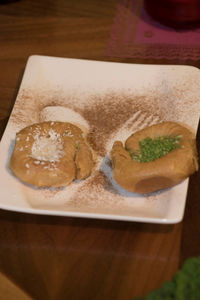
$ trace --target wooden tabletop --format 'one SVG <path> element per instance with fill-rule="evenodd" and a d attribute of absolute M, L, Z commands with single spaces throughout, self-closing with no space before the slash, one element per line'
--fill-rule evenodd
<path fill-rule="evenodd" d="M 158 288 L 167 280 L 171 279 L 182 263 L 187 257 L 198 255 L 200 248 L 200 241 L 197 237 L 200 233 L 200 220 L 199 215 L 200 207 L 199 174 L 197 173 L 191 177 L 189 193 L 183 222 L 172 225 L 165 225 L 130 222 L 36 215 L 19 213 L 0 210 L 0 299 L 37 299 L 102 300 L 113 299 L 118 300 L 133 299 L 137 296 L 144 296 L 152 290 Z M 20 0 L 18 1 L 0 1 L 0 131 L 2 135 L 14 104 L 28 57 L 33 54 L 61 57 L 134 63 L 172 64 L 185 64 L 200 67 L 200 61 L 182 61 L 178 58 L 174 60 L 112 57 L 105 55 L 116 10 L 117 1 L 113 0 L 102 1 L 98 0 L 42 0 Z"/>

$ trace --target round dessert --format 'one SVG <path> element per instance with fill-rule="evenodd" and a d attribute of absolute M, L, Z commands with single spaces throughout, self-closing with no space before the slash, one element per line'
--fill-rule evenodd
<path fill-rule="evenodd" d="M 176 185 L 195 172 L 198 168 L 198 162 L 195 135 L 187 128 L 175 122 L 163 122 L 143 129 L 131 135 L 125 142 L 125 146 L 119 141 L 114 142 L 111 153 L 111 157 L 113 170 L 113 176 L 115 180 L 120 186 L 129 191 L 142 194 L 149 193 Z"/>
<path fill-rule="evenodd" d="M 9 168 L 18 178 L 27 183 L 39 187 L 59 187 L 68 185 L 75 179 L 85 179 L 91 174 L 93 166 L 92 152 L 85 140 L 82 130 L 73 124 L 65 122 L 54 122 L 51 121 L 47 122 L 37 123 L 23 129 L 16 134 L 15 146 L 10 161 Z"/>

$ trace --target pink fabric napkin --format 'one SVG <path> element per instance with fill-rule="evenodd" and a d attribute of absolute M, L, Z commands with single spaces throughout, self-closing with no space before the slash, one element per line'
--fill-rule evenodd
<path fill-rule="evenodd" d="M 107 56 L 127 58 L 152 58 L 157 59 L 161 58 L 170 59 L 177 59 L 184 60 L 188 59 L 193 60 L 200 60 L 200 28 L 188 30 L 176 30 L 161 24 L 153 20 L 145 11 L 143 4 L 143 0 L 119 0 L 114 20 L 106 53 Z"/>

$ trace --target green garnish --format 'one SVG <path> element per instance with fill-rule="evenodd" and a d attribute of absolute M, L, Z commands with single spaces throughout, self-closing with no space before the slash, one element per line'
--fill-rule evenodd
<path fill-rule="evenodd" d="M 132 158 L 133 159 L 140 162 L 148 162 L 153 161 L 165 155 L 173 150 L 174 150 L 181 147 L 180 142 L 182 135 L 177 135 L 179 136 L 166 136 L 158 137 L 154 139 L 148 137 L 144 139 L 139 142 L 140 150 L 134 151 L 130 151 L 130 154 Z"/>
<path fill-rule="evenodd" d="M 200 300 L 200 258 L 198 255 L 197 257 L 193 257 L 186 260 L 181 268 L 174 276 L 171 280 L 164 283 L 160 288 L 149 293 L 146 297 L 142 298 L 135 298 L 134 300 Z"/>

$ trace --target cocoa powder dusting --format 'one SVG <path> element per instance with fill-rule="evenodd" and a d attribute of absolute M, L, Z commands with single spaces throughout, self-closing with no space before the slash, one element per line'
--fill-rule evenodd
<path fill-rule="evenodd" d="M 143 213 L 149 214 L 149 206 L 143 206 L 145 199 L 147 199 L 149 205 L 154 205 L 158 199 L 157 195 L 148 196 L 148 198 L 137 198 L 133 195 L 120 190 L 114 183 L 112 176 L 112 169 L 110 163 L 109 154 L 114 140 L 118 139 L 124 142 L 124 137 L 128 137 L 133 131 L 141 129 L 156 122 L 165 121 L 182 121 L 187 123 L 193 125 L 189 118 L 192 110 L 199 111 L 197 99 L 194 97 L 189 97 L 185 100 L 185 91 L 193 85 L 186 85 L 185 81 L 179 87 L 175 87 L 166 92 L 165 87 L 162 81 L 161 87 L 150 88 L 139 94 L 122 89 L 117 91 L 108 89 L 94 93 L 90 91 L 84 94 L 77 90 L 70 90 L 67 94 L 61 91 L 31 90 L 21 90 L 15 105 L 10 121 L 15 129 L 15 125 L 23 127 L 42 120 L 38 117 L 41 111 L 48 106 L 58 106 L 67 108 L 72 110 L 80 115 L 80 123 L 83 118 L 89 125 L 89 132 L 87 136 L 87 140 L 95 152 L 97 157 L 96 167 L 91 176 L 85 180 L 80 182 L 74 182 L 69 186 L 55 191 L 51 190 L 37 190 L 26 186 L 22 186 L 22 191 L 31 207 L 51 209 L 55 209 L 56 205 L 59 210 L 95 211 L 95 207 L 97 213 L 102 209 L 107 208 L 111 210 L 118 207 L 120 214 L 122 207 L 130 213 L 131 209 L 135 209 L 142 208 Z"/>
<path fill-rule="evenodd" d="M 106 143 L 113 132 L 120 128 L 133 114 L 142 109 L 144 111 L 145 111 L 150 117 L 152 113 L 148 105 L 145 107 L 141 107 L 141 103 L 148 102 L 144 101 L 145 97 L 131 95 L 121 94 L 116 94 L 115 92 L 111 92 L 106 94 L 102 98 L 102 95 L 92 95 L 92 100 L 87 102 L 91 103 L 95 103 L 93 105 L 87 104 L 81 112 L 82 116 L 89 122 L 91 126 L 91 130 L 88 136 L 88 140 L 96 152 L 97 150 L 100 156 L 106 155 L 106 151 L 105 147 Z M 137 121 L 137 118 L 134 120 Z"/>

